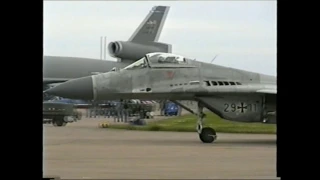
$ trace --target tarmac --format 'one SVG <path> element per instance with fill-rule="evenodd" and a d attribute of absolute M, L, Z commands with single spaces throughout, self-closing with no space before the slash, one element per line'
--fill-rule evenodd
<path fill-rule="evenodd" d="M 80 121 L 68 124 L 64 127 L 55 127 L 50 124 L 44 124 L 44 144 L 43 153 L 44 175 L 48 177 L 53 176 L 57 176 L 63 179 L 153 179 L 213 179 L 217 178 L 222 179 L 230 178 L 245 179 L 280 179 L 276 177 L 276 135 L 231 134 L 218 133 L 218 139 L 213 144 L 205 144 L 200 141 L 196 133 L 172 132 L 156 132 L 117 130 L 99 128 L 97 124 L 105 121 L 102 119 L 84 119 Z"/>

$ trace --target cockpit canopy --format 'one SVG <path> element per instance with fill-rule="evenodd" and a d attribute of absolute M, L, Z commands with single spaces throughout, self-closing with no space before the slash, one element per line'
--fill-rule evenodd
<path fill-rule="evenodd" d="M 169 53 L 150 53 L 146 54 L 146 58 L 147 57 L 150 64 L 159 64 L 163 63 L 174 64 L 185 64 L 186 62 L 184 57 L 180 55 L 177 55 Z"/>
<path fill-rule="evenodd" d="M 169 53 L 158 52 L 154 53 L 149 53 L 145 55 L 146 56 L 137 61 L 131 64 L 124 68 L 126 70 L 139 69 L 148 67 L 152 67 L 152 65 L 159 65 L 164 64 L 168 65 L 173 64 L 177 65 L 180 64 L 187 64 L 187 62 L 186 58 L 180 55 L 173 54 Z"/>

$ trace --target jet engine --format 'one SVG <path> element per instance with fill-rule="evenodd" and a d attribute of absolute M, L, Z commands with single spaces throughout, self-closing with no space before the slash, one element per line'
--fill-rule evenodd
<path fill-rule="evenodd" d="M 117 41 L 115 42 L 111 42 L 108 46 L 109 53 L 112 57 L 119 58 L 122 60 L 130 60 L 134 61 L 142 58 L 145 54 L 153 52 L 171 52 L 171 46 L 172 45 L 163 43 L 155 42 L 146 42 L 142 43 L 130 42 Z"/>

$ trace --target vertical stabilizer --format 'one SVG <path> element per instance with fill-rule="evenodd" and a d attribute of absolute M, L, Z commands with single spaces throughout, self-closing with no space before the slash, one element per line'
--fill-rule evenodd
<path fill-rule="evenodd" d="M 129 39 L 128 41 L 135 42 L 157 42 L 159 38 L 168 13 L 170 8 L 169 6 L 154 6 L 147 16 L 146 17 L 132 35 Z"/>

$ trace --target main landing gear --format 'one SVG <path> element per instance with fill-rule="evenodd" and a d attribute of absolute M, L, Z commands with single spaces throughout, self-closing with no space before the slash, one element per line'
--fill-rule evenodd
<path fill-rule="evenodd" d="M 216 133 L 214 129 L 209 127 L 204 127 L 203 129 L 203 123 L 205 116 L 205 115 L 203 112 L 203 106 L 198 100 L 197 102 L 198 108 L 198 112 L 196 113 L 186 106 L 175 100 L 169 100 L 179 105 L 186 110 L 193 114 L 197 115 L 198 117 L 197 126 L 196 128 L 199 135 L 200 140 L 204 143 L 210 143 L 214 142 L 217 138 L 217 137 Z"/>
<path fill-rule="evenodd" d="M 216 131 L 212 128 L 208 127 L 204 127 L 203 129 L 203 122 L 206 115 L 203 112 L 203 107 L 199 101 L 198 103 L 198 110 L 197 114 L 198 118 L 197 125 L 197 131 L 199 135 L 200 140 L 204 143 L 210 143 L 214 142 L 217 138 Z"/>
<path fill-rule="evenodd" d="M 52 121 L 53 126 L 66 126 L 67 122 L 64 121 L 63 117 L 54 117 Z"/>

